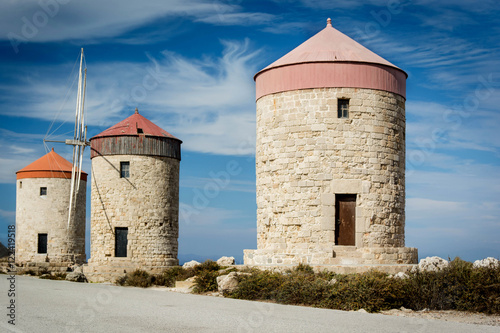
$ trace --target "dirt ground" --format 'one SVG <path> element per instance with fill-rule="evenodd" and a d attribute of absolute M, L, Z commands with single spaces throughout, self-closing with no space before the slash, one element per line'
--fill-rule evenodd
<path fill-rule="evenodd" d="M 434 310 L 430 311 L 429 310 L 417 311 L 402 308 L 400 309 L 394 309 L 386 311 L 382 311 L 381 313 L 387 315 L 392 315 L 399 316 L 423 318 L 428 319 L 433 319 L 458 322 L 462 323 L 495 326 L 500 326 L 500 315 L 489 315 L 485 314 L 468 312 L 447 310 L 438 311 Z"/>

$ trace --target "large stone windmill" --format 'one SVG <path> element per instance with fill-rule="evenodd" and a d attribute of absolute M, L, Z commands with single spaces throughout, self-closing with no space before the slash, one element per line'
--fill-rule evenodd
<path fill-rule="evenodd" d="M 417 262 L 417 249 L 405 247 L 405 102 L 407 73 L 332 27 L 330 18 L 325 28 L 302 44 L 255 75 L 256 86 L 257 132 L 256 157 L 257 192 L 257 250 L 245 250 L 245 264 L 268 265 L 307 263 L 313 265 L 411 264 Z"/>

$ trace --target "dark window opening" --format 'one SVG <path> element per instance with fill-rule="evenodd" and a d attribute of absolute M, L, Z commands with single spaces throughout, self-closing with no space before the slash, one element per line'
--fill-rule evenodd
<path fill-rule="evenodd" d="M 143 134 L 144 133 L 142 128 L 137 128 L 137 133 L 139 134 Z"/>
<path fill-rule="evenodd" d="M 128 234 L 128 228 L 126 227 L 116 227 L 115 230 L 115 257 L 127 257 Z"/>
<path fill-rule="evenodd" d="M 123 178 L 129 178 L 130 176 L 130 162 L 120 162 L 120 177 Z"/>
<path fill-rule="evenodd" d="M 47 194 L 47 187 L 40 187 L 40 196 L 46 196 Z"/>
<path fill-rule="evenodd" d="M 19 188 L 22 189 L 22 181 L 20 181 L 19 184 Z"/>
<path fill-rule="evenodd" d="M 338 99 L 338 118 L 349 118 L 349 99 Z"/>
<path fill-rule="evenodd" d="M 38 234 L 38 253 L 41 254 L 46 254 L 47 252 L 47 234 L 45 233 L 40 233 L 42 234 Z"/>
<path fill-rule="evenodd" d="M 336 194 L 335 221 L 335 245 L 355 246 L 355 221 L 356 199 L 356 194 Z"/>

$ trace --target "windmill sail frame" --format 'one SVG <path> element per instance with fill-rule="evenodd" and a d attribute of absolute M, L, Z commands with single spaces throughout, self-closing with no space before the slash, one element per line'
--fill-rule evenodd
<path fill-rule="evenodd" d="M 86 80 L 87 68 L 83 68 L 84 61 L 85 57 L 83 48 L 81 48 L 79 72 L 78 77 L 78 88 L 75 112 L 75 122 L 73 139 L 66 139 L 65 141 L 55 140 L 48 140 L 47 137 L 49 130 L 43 141 L 46 142 L 54 142 L 63 143 L 73 146 L 72 161 L 72 168 L 70 194 L 68 213 L 68 229 L 75 212 L 75 205 L 79 191 L 82 171 L 83 156 L 85 148 L 89 143 L 87 140 L 87 128 L 85 122 L 85 114 L 84 110 L 85 104 Z"/>
<path fill-rule="evenodd" d="M 73 145 L 72 164 L 72 169 L 69 206 L 68 213 L 68 228 L 69 228 L 75 209 L 75 205 L 79 191 L 80 185 L 83 156 L 85 148 L 88 144 L 86 140 L 86 131 L 84 107 L 85 105 L 86 77 L 86 68 L 82 70 L 84 55 L 83 47 L 81 50 L 78 86 L 78 91 L 75 112 L 75 118 L 74 135 L 73 140 L 66 140 L 65 143 L 69 145 Z"/>

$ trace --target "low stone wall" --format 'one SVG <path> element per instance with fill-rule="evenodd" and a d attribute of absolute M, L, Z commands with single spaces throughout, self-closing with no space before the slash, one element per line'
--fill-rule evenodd
<path fill-rule="evenodd" d="M 278 251 L 261 249 L 255 250 L 244 250 L 244 265 L 288 265 L 307 264 L 312 266 L 319 265 L 347 266 L 352 265 L 410 265 L 418 263 L 418 251 L 416 248 L 402 247 L 391 247 L 357 248 L 353 246 L 333 246 L 328 250 L 306 253 L 294 252 L 296 253 L 283 253 Z"/>
<path fill-rule="evenodd" d="M 123 262 L 117 261 L 110 262 L 106 265 L 95 264 L 89 263 L 82 266 L 84 274 L 89 282 L 108 282 L 115 283 L 117 278 L 121 277 L 126 274 L 139 269 L 147 272 L 151 274 L 160 274 L 167 269 L 177 265 L 177 260 L 170 265 L 166 266 L 146 266 L 139 264 L 135 264 L 124 260 Z"/>

